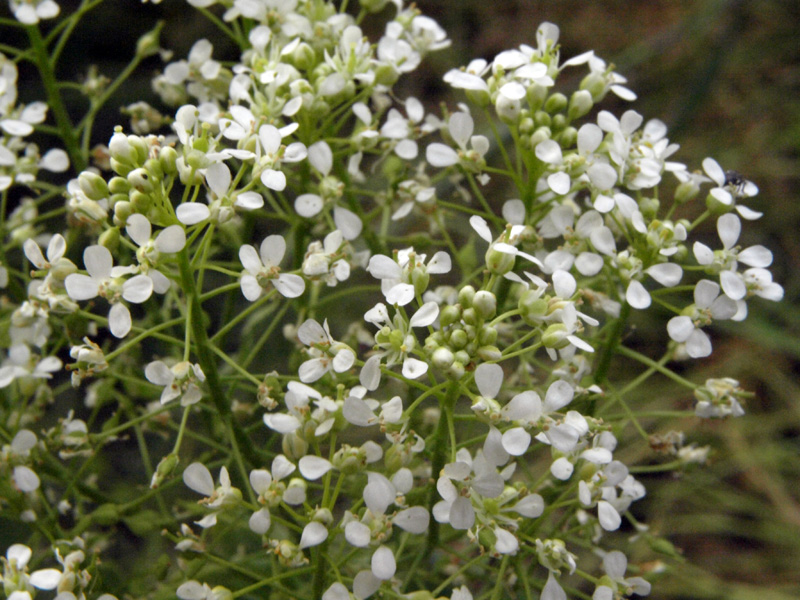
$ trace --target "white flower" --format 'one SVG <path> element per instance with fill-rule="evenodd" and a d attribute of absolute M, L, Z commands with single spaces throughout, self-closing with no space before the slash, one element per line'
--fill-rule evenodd
<path fill-rule="evenodd" d="M 606 585 L 601 585 L 597 587 L 592 597 L 592 600 L 612 600 L 618 596 L 628 597 L 633 594 L 644 596 L 648 595 L 651 590 L 651 584 L 641 577 L 635 577 L 626 579 L 624 576 L 627 568 L 627 558 L 621 551 L 612 551 L 605 554 L 603 558 L 603 569 L 614 584 L 614 589 Z"/>
<path fill-rule="evenodd" d="M 214 509 L 238 504 L 242 497 L 241 492 L 238 488 L 232 487 L 229 474 L 225 466 L 221 466 L 219 477 L 219 486 L 215 488 L 213 479 L 207 467 L 201 463 L 195 461 L 183 471 L 183 480 L 186 486 L 205 497 L 200 503 Z M 209 514 L 196 524 L 204 528 L 210 527 L 216 524 L 217 512 Z"/>
<path fill-rule="evenodd" d="M 160 399 L 162 405 L 167 403 L 176 398 L 181 397 L 181 406 L 188 406 L 196 403 L 202 398 L 202 392 L 199 387 L 199 383 L 205 381 L 205 376 L 200 366 L 186 361 L 179 362 L 170 368 L 163 361 L 153 361 L 145 367 L 145 376 L 150 382 L 164 387 Z"/>
<path fill-rule="evenodd" d="M 332 337 L 329 330 L 327 320 L 321 326 L 315 319 L 307 319 L 298 330 L 298 337 L 302 343 L 309 347 L 307 352 L 312 358 L 306 361 L 300 366 L 299 373 L 300 378 L 303 383 L 310 383 L 316 381 L 328 372 L 342 373 L 348 371 L 353 365 L 355 361 L 355 354 L 349 346 L 340 342 L 336 342 Z"/>
<path fill-rule="evenodd" d="M 41 20 L 51 19 L 56 17 L 60 11 L 59 5 L 53 0 L 10 0 L 10 7 L 16 19 L 26 25 L 35 25 Z"/>
<path fill-rule="evenodd" d="M 738 204 L 738 199 L 756 196 L 759 190 L 754 183 L 743 179 L 736 173 L 731 171 L 725 172 L 716 160 L 710 157 L 703 160 L 702 165 L 705 172 L 718 186 L 711 189 L 709 195 L 718 202 L 727 207 L 734 206 L 739 215 L 747 220 L 755 220 L 761 217 L 763 213 L 755 211 L 745 206 Z"/>
<path fill-rule="evenodd" d="M 279 455 L 272 461 L 271 472 L 265 469 L 252 470 L 249 477 L 251 486 L 258 494 L 258 502 L 265 506 L 251 515 L 249 522 L 249 526 L 252 531 L 262 535 L 267 533 L 271 524 L 271 515 L 269 509 L 278 506 L 282 501 L 290 505 L 300 505 L 306 500 L 305 488 L 301 486 L 287 486 L 282 480 L 292 474 L 296 468 L 285 456 Z"/>
<path fill-rule="evenodd" d="M 700 242 L 695 242 L 693 249 L 694 254 L 699 264 L 719 270 L 720 283 L 723 291 L 728 297 L 734 300 L 740 300 L 746 297 L 747 287 L 744 276 L 737 272 L 737 262 L 741 262 L 751 267 L 762 269 L 771 265 L 773 258 L 772 254 L 765 246 L 757 245 L 741 250 L 736 246 L 741 230 L 741 222 L 735 214 L 728 213 L 721 216 L 717 222 L 717 230 L 723 245 L 723 250 L 715 252 Z"/>
<path fill-rule="evenodd" d="M 242 275 L 240 282 L 243 295 L 251 302 L 255 301 L 264 293 L 265 289 L 270 283 L 286 298 L 294 298 L 299 296 L 305 291 L 305 281 L 298 275 L 281 273 L 279 265 L 285 254 L 286 246 L 284 238 L 279 235 L 271 235 L 263 240 L 260 247 L 260 256 L 252 245 L 242 245 L 239 250 L 239 258 L 247 272 Z"/>
<path fill-rule="evenodd" d="M 408 304 L 415 298 L 416 294 L 424 292 L 424 288 L 417 290 L 413 278 L 415 272 L 420 281 L 424 281 L 424 274 L 441 274 L 448 273 L 451 269 L 452 263 L 449 254 L 443 251 L 437 252 L 426 265 L 426 254 L 415 254 L 413 247 L 398 251 L 396 260 L 384 255 L 373 255 L 370 259 L 366 270 L 374 277 L 381 280 L 381 290 L 390 305 L 404 306 Z"/>
<path fill-rule="evenodd" d="M 439 313 L 439 306 L 435 301 L 426 302 L 408 321 L 400 311 L 396 309 L 394 319 L 390 319 L 387 308 L 383 303 L 379 303 L 364 315 L 364 319 L 380 328 L 375 335 L 376 348 L 379 352 L 368 359 L 361 372 L 360 381 L 368 390 L 376 390 L 380 382 L 380 364 L 384 358 L 388 367 L 402 361 L 402 375 L 408 379 L 416 379 L 428 372 L 428 364 L 411 356 L 417 345 L 417 341 L 413 331 L 413 327 L 428 327 L 434 323 Z"/>
<path fill-rule="evenodd" d="M 66 277 L 65 284 L 68 295 L 75 301 L 89 300 L 98 296 L 106 298 L 111 305 L 108 319 L 109 329 L 116 338 L 124 338 L 130 331 L 132 324 L 131 316 L 128 307 L 121 300 L 140 304 L 149 298 L 153 290 L 153 280 L 145 275 L 136 275 L 123 281 L 124 276 L 130 274 L 134 268 L 130 267 L 114 267 L 111 254 L 107 248 L 99 245 L 94 245 L 84 249 L 84 261 L 88 275 L 72 274 Z"/>
<path fill-rule="evenodd" d="M 260 177 L 261 181 L 267 188 L 277 191 L 283 191 L 286 186 L 286 175 L 277 169 L 282 162 L 298 162 L 307 157 L 307 150 L 305 145 L 299 142 L 295 142 L 286 147 L 281 145 L 282 138 L 292 133 L 296 128 L 296 124 L 278 129 L 273 125 L 265 124 L 259 128 L 257 141 L 256 159 L 261 173 Z"/>
<path fill-rule="evenodd" d="M 706 333 L 701 330 L 703 326 L 711 324 L 712 319 L 723 320 L 732 318 L 738 311 L 736 303 L 725 295 L 719 296 L 720 286 L 709 280 L 700 280 L 695 287 L 694 294 L 695 302 L 690 315 L 682 315 L 674 317 L 667 323 L 667 328 L 670 338 L 677 342 L 684 344 L 688 355 L 692 358 L 702 358 L 710 355 L 712 349 L 710 339 Z"/>
<path fill-rule="evenodd" d="M 135 213 L 127 218 L 126 231 L 129 236 L 139 247 L 137 254 L 141 272 L 153 281 L 153 288 L 155 292 L 164 294 L 169 288 L 170 283 L 167 277 L 157 269 L 161 258 L 161 254 L 173 254 L 182 250 L 186 243 L 186 236 L 183 227 L 179 225 L 171 225 L 160 231 L 155 238 L 151 240 L 152 232 L 152 227 L 148 219 L 143 215 Z"/>
<path fill-rule="evenodd" d="M 448 124 L 448 131 L 460 151 L 453 150 L 450 146 L 440 143 L 434 143 L 429 145 L 426 150 L 426 159 L 430 165 L 442 168 L 460 164 L 469 170 L 475 172 L 480 172 L 485 164 L 483 158 L 489 149 L 489 140 L 483 135 L 473 135 L 474 122 L 470 114 L 465 112 L 456 112 L 451 115 Z M 480 183 L 487 183 L 488 177 L 483 177 Z"/>

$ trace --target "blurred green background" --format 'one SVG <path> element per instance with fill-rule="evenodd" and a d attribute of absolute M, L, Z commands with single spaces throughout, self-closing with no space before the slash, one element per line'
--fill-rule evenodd
<path fill-rule="evenodd" d="M 669 126 L 671 140 L 682 145 L 675 159 L 697 168 L 707 155 L 757 183 L 762 193 L 748 205 L 766 214 L 755 227 L 745 228 L 741 244 L 764 243 L 775 253 L 774 276 L 787 290 L 782 304 L 754 301 L 747 322 L 715 330 L 713 358 L 688 364 L 682 374 L 697 382 L 713 376 L 733 376 L 755 394 L 742 418 L 724 421 L 645 422 L 652 433 L 682 428 L 689 441 L 713 447 L 709 465 L 678 476 L 641 476 L 649 496 L 634 507 L 636 516 L 645 516 L 651 530 L 669 538 L 687 560 L 659 578 L 650 597 L 676 599 L 776 600 L 800 598 L 800 294 L 800 91 L 800 2 L 796 0 L 607 0 L 594 2 L 574 0 L 419 0 L 416 4 L 449 32 L 453 46 L 430 57 L 425 68 L 408 83 L 406 95 L 423 96 L 428 106 L 459 101 L 441 82 L 441 74 L 476 57 L 490 59 L 498 52 L 525 43 L 534 44 L 537 24 L 549 20 L 560 26 L 563 59 L 590 49 L 617 67 L 640 97 L 633 107 L 647 118 L 659 118 Z M 215 42 L 215 59 L 232 60 L 236 56 L 207 21 L 182 2 L 174 0 L 151 6 L 127 0 L 106 2 L 77 33 L 61 75 L 75 78 L 85 75 L 88 63 L 97 63 L 101 72 L 111 76 L 120 71 L 137 38 L 159 18 L 167 19 L 161 44 L 183 58 L 194 40 L 207 36 Z M 681 409 L 693 406 L 692 396 L 664 380 L 655 384 L 637 408 Z M 153 58 L 121 89 L 113 106 L 144 97 L 155 104 L 148 81 L 162 63 Z M 106 142 L 114 125 L 128 121 L 111 108 L 98 123 L 96 142 Z M 625 459 L 647 464 L 655 455 L 642 444 Z M 29 101 L 40 97 L 35 84 L 21 86 L 21 98 Z M 620 115 L 627 107 L 609 97 L 603 107 Z M 70 2 L 62 2 L 63 11 L 71 10 Z M 97 22 L 107 25 L 98 35 Z M 369 32 L 374 41 L 381 30 Z M 643 554 L 638 561 L 653 559 Z"/>

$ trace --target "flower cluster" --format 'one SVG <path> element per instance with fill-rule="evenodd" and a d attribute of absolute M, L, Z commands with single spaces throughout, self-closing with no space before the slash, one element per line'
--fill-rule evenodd
<path fill-rule="evenodd" d="M 34 550 L 18 543 L 3 560 L 4 593 L 14 600 L 57 589 L 59 599 L 95 597 L 101 561 L 86 556 L 115 542 L 111 531 L 124 530 L 178 558 L 159 563 L 159 579 L 110 584 L 120 598 L 166 591 L 184 600 L 227 599 L 268 589 L 287 597 L 518 597 L 536 587 L 544 600 L 566 599 L 565 584 L 599 600 L 649 594 L 651 584 L 642 563 L 627 577 L 628 555 L 638 560 L 658 538 L 630 515 L 630 507 L 646 495 L 617 446 L 628 443 L 631 390 L 683 360 L 703 359 L 713 353 L 711 326 L 719 320 L 743 321 L 755 300 L 780 301 L 784 291 L 769 272 L 773 254 L 764 246 L 739 244 L 743 226 L 761 215 L 739 203 L 756 197 L 757 187 L 707 158 L 702 172 L 674 161 L 679 146 L 667 138 L 667 125 L 628 109 L 618 116 L 600 107 L 609 92 L 626 102 L 636 100 L 625 79 L 592 51 L 562 61 L 558 27 L 545 22 L 536 30 L 535 42 L 446 72 L 444 80 L 459 98 L 458 109 L 426 114 L 421 98 L 402 97 L 400 83 L 428 54 L 450 44 L 441 26 L 402 0 L 361 0 L 359 17 L 330 0 L 188 0 L 210 15 L 241 49 L 238 55 L 214 56 L 214 45 L 201 39 L 152 80 L 169 114 L 135 105 L 132 134 L 118 126 L 90 165 L 64 185 L 60 234 L 44 231 L 55 183 L 39 180 L 39 170 L 63 172 L 70 166 L 65 152 L 24 142 L 43 123 L 48 105 L 17 105 L 15 64 L 0 54 L 0 193 L 25 185 L 37 198 L 23 201 L 1 221 L 3 302 L 0 495 L 11 516 L 35 523 L 60 566 L 27 572 Z M 733 378 L 708 379 L 701 385 L 676 376 L 696 397 L 698 417 L 742 416 L 746 393 Z M 27 25 L 58 16 L 53 1 L 10 2 L 16 18 Z M 653 321 L 662 337 L 650 344 L 626 335 L 632 311 Z M 138 455 L 135 486 L 106 481 L 105 467 Z M 680 433 L 663 442 L 682 462 L 703 462 Z M 389 15 L 380 39 L 368 40 L 361 23 L 371 13 Z M 584 72 L 576 89 L 567 89 L 561 73 Z M 716 223 L 719 244 L 702 236 L 703 223 Z M 136 60 L 157 52 L 146 35 Z M 88 150 L 69 145 L 75 156 L 89 163 Z M 59 423 L 39 436 L 36 422 Z"/>

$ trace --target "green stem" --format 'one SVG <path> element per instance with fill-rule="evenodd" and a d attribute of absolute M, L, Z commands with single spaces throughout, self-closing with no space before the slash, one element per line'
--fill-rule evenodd
<path fill-rule="evenodd" d="M 37 25 L 25 27 L 35 56 L 35 62 L 41 76 L 48 100 L 48 105 L 54 116 L 58 129 L 71 163 L 76 172 L 82 172 L 86 167 L 86 161 L 82 154 L 75 129 L 70 119 L 58 90 L 58 85 L 52 64 L 45 44 Z"/>
<path fill-rule="evenodd" d="M 231 407 L 222 385 L 213 351 L 204 326 L 198 292 L 190 266 L 187 250 L 185 247 L 178 256 L 182 288 L 191 307 L 191 311 L 194 316 L 189 323 L 191 329 L 198 361 L 206 377 L 206 383 L 210 392 L 211 399 L 218 413 L 224 422 L 229 425 L 234 434 L 230 443 L 237 445 L 251 464 L 260 466 L 261 462 L 252 443 L 241 428 L 233 421 Z"/>

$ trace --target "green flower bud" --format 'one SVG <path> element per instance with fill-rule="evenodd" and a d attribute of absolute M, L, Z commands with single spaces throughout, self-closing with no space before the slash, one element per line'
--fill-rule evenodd
<path fill-rule="evenodd" d="M 706 197 L 706 205 L 713 215 L 718 216 L 730 212 L 733 208 L 733 204 L 725 204 L 717 199 L 713 195 L 709 193 Z"/>
<path fill-rule="evenodd" d="M 158 159 L 154 158 L 149 158 L 145 163 L 144 167 L 150 175 L 151 181 L 154 179 L 158 180 L 162 180 L 164 177 L 164 172 L 161 163 Z"/>
<path fill-rule="evenodd" d="M 554 114 L 562 111 L 567 107 L 568 101 L 566 96 L 563 93 L 557 92 L 551 95 L 545 102 L 544 109 L 547 113 Z"/>
<path fill-rule="evenodd" d="M 112 194 L 123 194 L 127 195 L 131 189 L 131 185 L 126 177 L 119 176 L 115 176 L 110 179 L 108 183 L 108 191 Z"/>
<path fill-rule="evenodd" d="M 138 191 L 132 191 L 130 195 L 130 200 L 135 211 L 143 214 L 147 214 L 153 204 L 153 200 L 151 196 L 145 193 Z"/>
<path fill-rule="evenodd" d="M 157 24 L 156 27 L 144 34 L 138 39 L 136 47 L 136 56 L 141 59 L 157 54 L 160 50 L 160 45 L 159 38 L 160 32 L 164 24 L 163 20 Z"/>
<path fill-rule="evenodd" d="M 556 135 L 554 139 L 559 142 L 562 148 L 574 148 L 577 143 L 577 129 L 571 126 L 567 126 Z"/>
<path fill-rule="evenodd" d="M 332 463 L 339 471 L 345 474 L 354 474 L 360 472 L 365 465 L 366 457 L 363 451 L 359 448 L 344 444 L 334 455 Z"/>
<path fill-rule="evenodd" d="M 498 333 L 496 328 L 485 324 L 483 325 L 478 333 L 477 339 L 480 344 L 487 345 L 491 345 L 495 343 L 497 339 Z"/>
<path fill-rule="evenodd" d="M 521 134 L 529 134 L 533 132 L 536 126 L 533 119 L 529 117 L 524 117 L 526 118 L 522 118 L 519 124 L 518 129 Z"/>
<path fill-rule="evenodd" d="M 552 138 L 552 132 L 550 128 L 546 126 L 538 127 L 531 136 L 530 141 L 531 147 L 536 147 L 540 142 L 548 140 Z"/>
<path fill-rule="evenodd" d="M 317 508 L 314 512 L 311 518 L 312 521 L 318 522 L 328 527 L 333 523 L 333 516 L 330 510 L 326 508 Z"/>
<path fill-rule="evenodd" d="M 491 98 L 488 92 L 483 90 L 466 90 L 466 96 L 469 102 L 475 105 L 480 108 L 486 108 L 491 103 Z"/>
<path fill-rule="evenodd" d="M 434 366 L 442 370 L 445 370 L 451 366 L 454 361 L 454 355 L 452 351 L 445 347 L 439 347 L 433 354 L 431 359 Z"/>
<path fill-rule="evenodd" d="M 233 600 L 234 596 L 230 590 L 222 586 L 219 585 L 212 588 L 210 597 L 216 600 Z"/>
<path fill-rule="evenodd" d="M 105 247 L 113 253 L 117 250 L 120 240 L 120 233 L 118 227 L 114 227 L 104 231 L 99 237 L 98 241 L 100 245 Z"/>
<path fill-rule="evenodd" d="M 462 311 L 462 318 L 465 323 L 473 325 L 477 324 L 478 320 L 478 316 L 475 308 L 470 307 Z"/>
<path fill-rule="evenodd" d="M 134 213 L 133 205 L 127 200 L 127 196 L 125 196 L 126 200 L 117 202 L 113 204 L 114 212 L 114 223 L 118 226 L 124 226 L 127 222 L 128 217 Z"/>
<path fill-rule="evenodd" d="M 104 179 L 100 176 L 90 171 L 83 171 L 78 178 L 78 183 L 80 188 L 86 196 L 92 200 L 98 201 L 109 197 L 109 188 Z"/>
<path fill-rule="evenodd" d="M 646 219 L 654 219 L 658 212 L 660 205 L 659 199 L 653 198 L 645 198 L 640 199 L 639 204 L 640 210 Z"/>
<path fill-rule="evenodd" d="M 549 127 L 552 123 L 552 118 L 550 114 L 543 110 L 539 110 L 534 115 L 534 121 L 536 127 Z M 531 133 L 534 131 L 532 129 Z"/>
<path fill-rule="evenodd" d="M 465 368 L 463 363 L 459 362 L 454 362 L 446 372 L 447 377 L 453 380 L 459 380 L 464 376 L 465 372 Z"/>
<path fill-rule="evenodd" d="M 314 51 L 308 43 L 304 42 L 298 45 L 292 53 L 290 62 L 299 70 L 308 70 L 313 69 L 316 64 L 316 55 Z"/>
<path fill-rule="evenodd" d="M 450 347 L 459 350 L 464 348 L 468 342 L 468 337 L 466 333 L 463 329 L 458 329 L 450 333 L 452 334 L 450 336 L 449 343 Z"/>
<path fill-rule="evenodd" d="M 495 102 L 495 109 L 499 119 L 508 125 L 514 125 L 519 117 L 521 109 L 521 105 L 519 100 L 513 100 L 499 93 Z"/>
<path fill-rule="evenodd" d="M 569 342 L 566 337 L 567 327 L 562 323 L 555 323 L 549 326 L 548 326 L 542 336 L 542 342 L 545 347 L 556 349 L 562 349 L 569 345 Z"/>
<path fill-rule="evenodd" d="M 461 318 L 461 310 L 460 306 L 448 305 L 441 309 L 439 317 L 441 327 L 444 328 L 460 320 Z"/>
<path fill-rule="evenodd" d="M 173 473 L 179 462 L 179 456 L 175 453 L 170 453 L 162 458 L 157 467 L 155 472 L 152 477 L 150 487 L 153 489 L 157 488 L 163 481 Z"/>
<path fill-rule="evenodd" d="M 579 89 L 589 91 L 595 104 L 602 100 L 606 93 L 606 85 L 603 76 L 597 73 L 589 73 L 581 82 Z"/>
<path fill-rule="evenodd" d="M 454 354 L 455 362 L 460 363 L 464 366 L 470 362 L 471 358 L 470 354 L 465 350 L 459 350 Z"/>
<path fill-rule="evenodd" d="M 486 265 L 490 272 L 496 275 L 503 275 L 509 272 L 513 268 L 515 261 L 515 256 L 508 253 L 495 250 L 493 246 L 490 246 L 486 253 L 485 258 Z"/>
<path fill-rule="evenodd" d="M 411 282 L 414 286 L 415 292 L 418 295 L 422 295 L 425 291 L 427 289 L 430 278 L 426 268 L 422 267 L 415 267 L 410 274 L 410 278 Z"/>
<path fill-rule="evenodd" d="M 174 147 L 167 146 L 161 148 L 159 151 L 159 159 L 161 166 L 163 172 L 168 175 L 173 175 L 177 174 L 177 167 L 176 163 L 178 156 L 178 154 Z"/>
<path fill-rule="evenodd" d="M 471 307 L 473 298 L 476 292 L 473 286 L 469 285 L 466 285 L 459 291 L 458 296 L 458 301 L 462 308 L 466 308 Z"/>
<path fill-rule="evenodd" d="M 594 105 L 591 93 L 586 90 L 578 90 L 572 94 L 569 104 L 568 113 L 568 117 L 570 121 L 574 121 L 589 113 L 593 106 Z"/>
<path fill-rule="evenodd" d="M 308 450 L 308 443 L 294 433 L 284 434 L 282 441 L 282 451 L 289 459 L 296 461 L 305 456 Z"/>
<path fill-rule="evenodd" d="M 528 86 L 526 98 L 531 111 L 537 111 L 542 107 L 549 92 L 549 88 L 536 84 Z"/>
<path fill-rule="evenodd" d="M 473 307 L 476 313 L 481 320 L 486 320 L 494 317 L 496 313 L 497 303 L 496 296 L 491 292 L 482 290 L 475 293 L 473 300 Z"/>
<path fill-rule="evenodd" d="M 567 123 L 567 118 L 562 114 L 558 114 L 553 117 L 551 128 L 555 133 L 562 130 L 566 127 Z"/>
<path fill-rule="evenodd" d="M 485 361 L 496 361 L 502 359 L 502 352 L 496 346 L 490 345 L 486 345 L 478 348 L 476 352 L 478 357 Z"/>
<path fill-rule="evenodd" d="M 137 168 L 130 172 L 127 177 L 133 188 L 145 194 L 149 194 L 154 190 L 154 186 L 152 182 L 150 173 L 145 168 Z"/>

